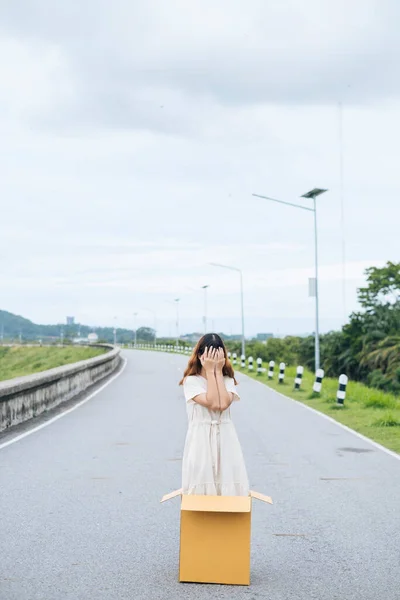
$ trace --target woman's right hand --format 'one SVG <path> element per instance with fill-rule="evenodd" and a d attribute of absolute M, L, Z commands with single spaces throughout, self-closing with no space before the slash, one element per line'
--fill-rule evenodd
<path fill-rule="evenodd" d="M 217 360 L 218 355 L 216 349 L 211 347 L 209 348 L 206 347 L 204 353 L 200 359 L 201 363 L 207 373 L 208 372 L 212 373 L 215 371 Z"/>

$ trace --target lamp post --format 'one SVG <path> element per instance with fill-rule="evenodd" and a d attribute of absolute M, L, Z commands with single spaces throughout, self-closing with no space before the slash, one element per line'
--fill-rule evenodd
<path fill-rule="evenodd" d="M 117 341 L 117 337 L 116 322 L 117 318 L 115 315 L 114 320 L 114 328 L 113 332 L 114 340 L 114 346 L 116 345 Z"/>
<path fill-rule="evenodd" d="M 245 340 L 244 317 L 244 304 L 243 281 L 243 277 L 241 269 L 231 266 L 221 264 L 217 263 L 210 263 L 210 265 L 235 271 L 239 273 L 240 277 L 240 283 L 241 305 L 241 311 L 242 333 L 242 355 L 245 355 Z"/>
<path fill-rule="evenodd" d="M 177 313 L 176 314 L 176 346 L 179 346 L 179 306 L 180 298 L 176 298 L 175 300 Z"/>
<path fill-rule="evenodd" d="M 315 283 L 314 290 L 315 302 L 315 370 L 320 369 L 320 358 L 319 335 L 319 305 L 318 282 L 318 251 L 317 228 L 317 213 L 316 198 L 323 193 L 327 191 L 326 189 L 314 188 L 300 197 L 313 200 L 313 207 L 309 207 L 302 205 L 283 201 L 273 198 L 257 194 L 253 194 L 253 196 L 259 198 L 271 201 L 290 206 L 312 212 L 314 213 L 314 239 L 315 261 Z"/>
<path fill-rule="evenodd" d="M 206 335 L 207 331 L 207 291 L 210 286 L 209 285 L 205 285 L 201 287 L 204 291 L 204 332 Z"/>

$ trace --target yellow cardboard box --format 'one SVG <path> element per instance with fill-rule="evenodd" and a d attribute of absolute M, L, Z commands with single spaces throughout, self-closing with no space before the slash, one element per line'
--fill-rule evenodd
<path fill-rule="evenodd" d="M 253 498 L 272 504 L 270 497 L 251 491 L 249 496 L 223 496 L 183 495 L 181 489 L 164 496 L 160 502 L 164 502 L 177 496 L 181 496 L 180 564 L 179 569 L 179 582 L 189 582 L 246 585 L 250 584 L 251 511 Z"/>

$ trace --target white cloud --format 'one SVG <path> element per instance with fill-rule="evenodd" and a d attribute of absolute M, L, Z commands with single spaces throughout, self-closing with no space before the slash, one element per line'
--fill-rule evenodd
<path fill-rule="evenodd" d="M 356 308 L 356 288 L 362 281 L 364 267 L 398 259 L 398 195 L 396 124 L 400 117 L 400 97 L 396 69 L 399 46 L 396 26 L 399 9 L 397 2 L 308 2 L 307 9 L 294 0 L 283 4 L 254 1 L 245 9 L 242 2 L 172 2 L 164 6 L 157 2 L 87 2 L 84 10 L 75 3 L 54 4 L 43 0 L 15 1 L 0 8 L 0 50 L 7 59 L 0 66 L 0 130 L 3 146 L 1 187 L 0 254 L 2 261 L 2 306 L 41 321 L 53 321 L 75 312 L 104 323 L 117 314 L 122 323 L 139 305 L 151 308 L 167 321 L 174 310 L 167 301 L 181 295 L 183 324 L 193 328 L 202 312 L 202 294 L 188 291 L 210 283 L 210 315 L 230 327 L 238 327 L 238 276 L 208 266 L 209 261 L 233 264 L 243 269 L 246 288 L 246 315 L 255 330 L 286 318 L 289 329 L 313 329 L 313 302 L 307 296 L 307 281 L 313 270 L 313 215 L 252 198 L 253 192 L 296 202 L 301 194 L 318 184 L 330 190 L 318 200 L 318 222 L 322 318 L 327 328 L 343 319 L 342 288 L 338 100 L 343 102 L 343 136 L 347 312 Z"/>

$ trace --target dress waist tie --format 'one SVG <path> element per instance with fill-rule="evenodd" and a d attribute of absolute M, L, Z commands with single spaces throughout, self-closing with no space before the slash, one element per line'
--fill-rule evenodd
<path fill-rule="evenodd" d="M 213 464 L 214 477 L 216 484 L 219 484 L 220 464 L 220 454 L 221 450 L 220 443 L 220 426 L 224 424 L 224 422 L 219 420 L 211 420 L 210 427 L 210 441 Z"/>

